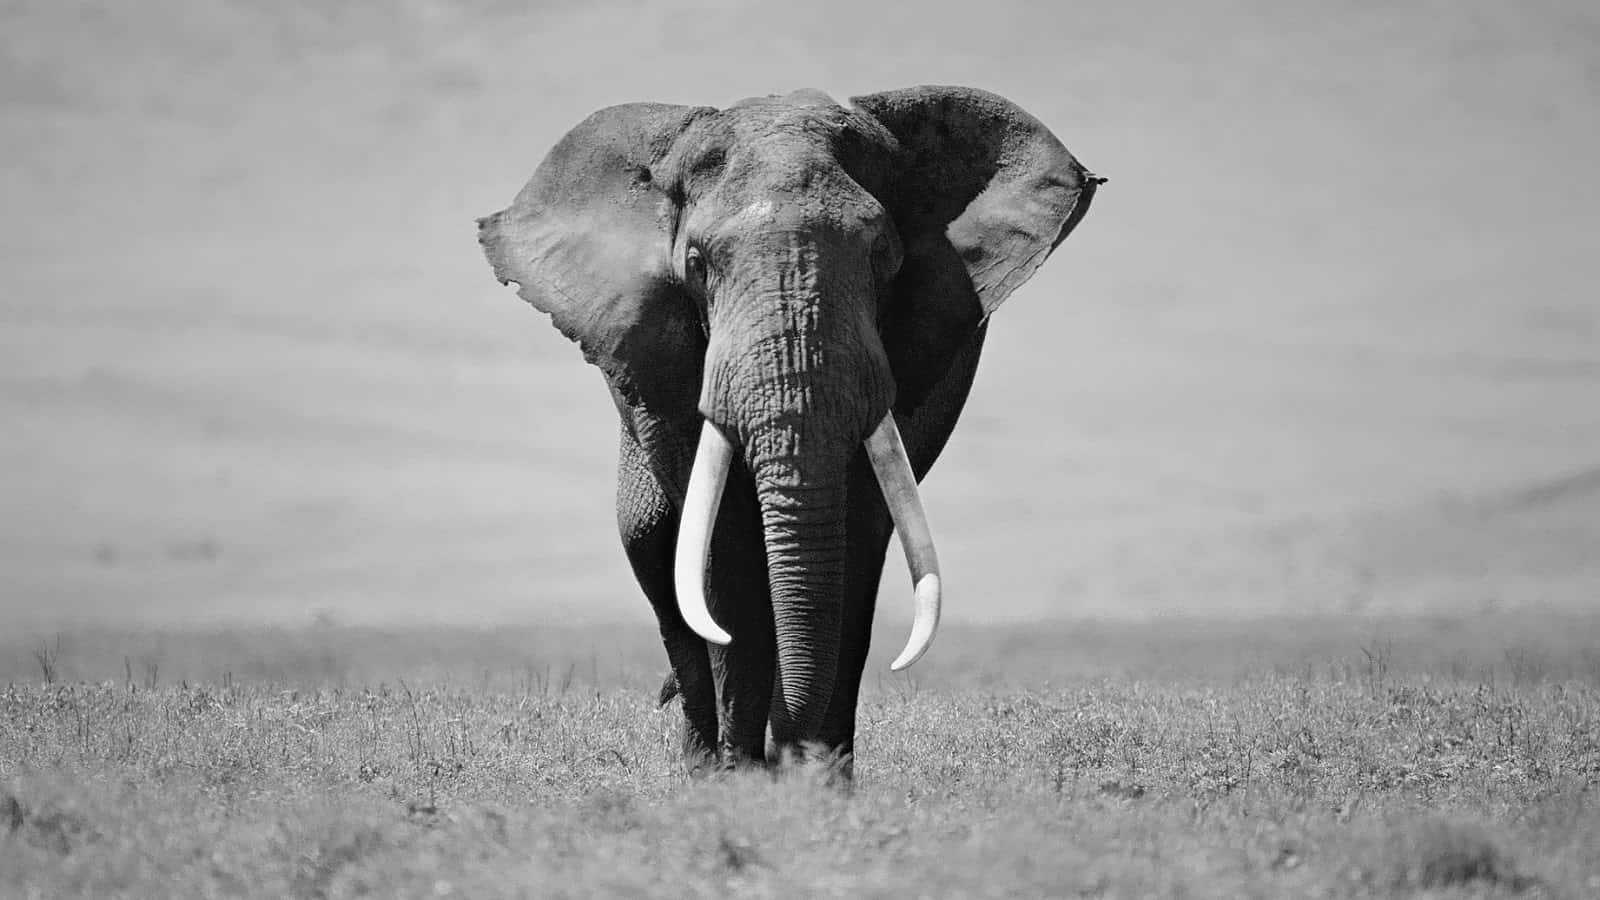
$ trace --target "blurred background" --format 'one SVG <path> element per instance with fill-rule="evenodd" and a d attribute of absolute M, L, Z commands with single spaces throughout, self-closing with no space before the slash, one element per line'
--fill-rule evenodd
<path fill-rule="evenodd" d="M 1459 613 L 1600 606 L 1600 6 L 1587 2 L 1134 2 L 1048 9 L 1020 0 L 968 3 L 324 2 L 10 0 L 0 4 L 0 615 L 8 631 L 88 625 L 650 623 L 614 533 L 615 415 L 597 372 L 536 312 L 494 282 L 475 245 L 474 218 L 505 206 L 553 142 L 594 108 L 637 99 L 725 106 L 743 97 L 814 86 L 841 97 L 922 83 L 970 84 L 1007 95 L 1051 126 L 1086 165 L 1111 179 L 1083 225 L 997 317 L 967 415 L 924 490 L 949 578 L 948 616 L 964 623 L 1051 618 Z M 883 609 L 900 617 L 906 578 L 891 559 Z"/>

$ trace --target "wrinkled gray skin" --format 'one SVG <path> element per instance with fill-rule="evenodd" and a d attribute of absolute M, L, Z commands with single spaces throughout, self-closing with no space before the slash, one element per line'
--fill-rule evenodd
<path fill-rule="evenodd" d="M 746 100 L 726 109 L 638 103 L 602 109 L 577 126 L 553 149 L 509 208 L 480 220 L 480 241 L 497 277 L 550 317 L 606 378 L 622 423 L 617 505 L 619 529 L 634 571 L 657 616 L 685 717 L 684 754 L 691 771 L 825 748 L 850 769 L 857 700 L 878 585 L 893 525 L 861 444 L 891 408 L 919 480 L 935 462 L 964 405 L 984 340 L 987 316 L 1030 276 L 1082 217 L 1098 183 L 1042 124 L 1003 98 L 964 87 L 922 87 L 857 97 L 847 107 L 816 91 Z M 735 638 L 729 647 L 709 645 L 688 629 L 676 606 L 672 565 L 680 510 L 702 420 L 710 420 L 737 451 L 714 533 L 707 587 L 711 612 Z"/>

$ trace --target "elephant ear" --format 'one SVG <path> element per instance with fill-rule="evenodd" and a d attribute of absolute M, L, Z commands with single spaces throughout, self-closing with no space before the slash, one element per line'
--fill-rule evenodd
<path fill-rule="evenodd" d="M 672 276 L 670 246 L 679 206 L 653 170 L 687 126 L 710 108 L 637 103 L 601 109 L 572 130 L 553 148 L 508 209 L 479 220 L 479 240 L 498 280 L 517 283 L 519 296 L 550 316 L 557 329 L 580 345 L 587 360 L 602 369 L 622 404 L 652 410 L 660 419 L 692 414 L 699 388 L 703 340 L 694 309 Z"/>
<path fill-rule="evenodd" d="M 1028 280 L 1083 216 L 1099 183 L 1038 120 L 1004 98 L 972 88 L 923 86 L 852 98 L 852 104 L 878 121 L 900 145 L 885 199 L 898 228 L 905 251 L 885 329 L 886 347 L 901 392 L 897 407 L 909 412 L 923 399 L 982 321 Z"/>

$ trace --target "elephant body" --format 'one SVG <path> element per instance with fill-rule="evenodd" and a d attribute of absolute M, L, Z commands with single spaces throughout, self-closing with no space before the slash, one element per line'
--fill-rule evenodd
<path fill-rule="evenodd" d="M 817 91 L 746 100 L 726 110 L 634 103 L 599 111 L 563 138 L 509 208 L 479 221 L 480 239 L 497 277 L 540 309 L 604 372 L 621 421 L 617 499 L 618 529 L 636 578 L 655 611 L 684 713 L 683 752 L 690 770 L 823 751 L 849 766 L 854 747 L 856 702 L 887 545 L 898 526 L 913 570 L 918 608 L 912 643 L 895 665 L 909 665 L 926 647 L 938 618 L 941 581 L 914 484 L 932 467 L 960 416 L 981 355 L 988 315 L 1030 276 L 1082 217 L 1098 183 L 1039 122 L 1002 98 L 967 88 L 921 87 L 859 97 L 843 107 Z"/>

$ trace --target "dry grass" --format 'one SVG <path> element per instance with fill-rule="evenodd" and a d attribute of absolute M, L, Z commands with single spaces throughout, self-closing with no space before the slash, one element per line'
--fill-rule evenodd
<path fill-rule="evenodd" d="M 755 773 L 690 784 L 674 771 L 676 712 L 652 707 L 650 658 L 613 656 L 541 667 L 516 664 L 504 640 L 447 633 L 428 651 L 428 634 L 323 630 L 345 664 L 330 678 L 313 670 L 274 679 L 189 672 L 236 635 L 164 636 L 172 682 L 129 665 L 115 680 L 62 682 L 85 664 L 74 645 L 110 653 L 116 635 L 67 635 L 54 659 L 58 682 L 14 682 L 0 697 L 0 894 L 25 895 L 490 896 L 919 896 L 1592 896 L 1599 890 L 1600 672 L 1585 654 L 1594 619 L 1390 623 L 1383 639 L 1329 626 L 1314 640 L 1266 626 L 1147 627 L 1143 658 L 1132 626 L 1099 633 L 1098 671 L 1047 650 L 1051 636 L 977 632 L 960 637 L 969 653 L 989 652 L 987 672 L 950 658 L 917 681 L 883 679 L 867 690 L 857 787 L 843 793 L 804 773 L 777 782 Z M 308 634 L 258 633 L 251 643 L 264 655 L 306 643 Z M 1187 632 L 1203 653 L 1160 656 Z M 154 637 L 121 636 L 132 658 Z M 1534 657 L 1527 645 L 1541 634 L 1546 652 Z M 1437 635 L 1426 656 L 1412 640 Z M 1064 630 L 1055 646 L 1076 649 Z"/>

